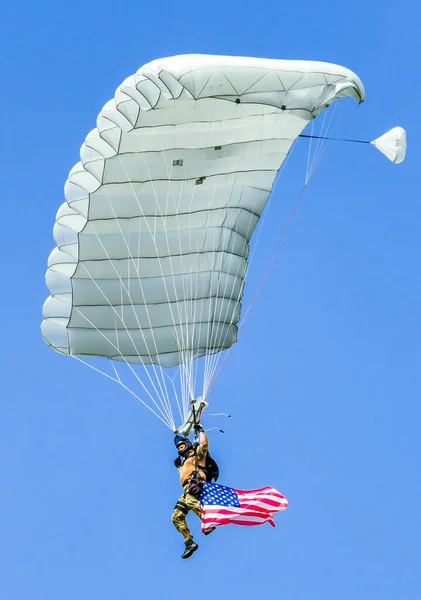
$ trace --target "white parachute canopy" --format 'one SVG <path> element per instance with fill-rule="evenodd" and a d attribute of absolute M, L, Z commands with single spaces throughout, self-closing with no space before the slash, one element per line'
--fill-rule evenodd
<path fill-rule="evenodd" d="M 395 127 L 369 143 L 373 145 L 391 161 L 396 164 L 403 162 L 406 152 L 407 145 L 406 140 L 406 131 L 401 127 Z"/>
<path fill-rule="evenodd" d="M 184 422 L 197 395 L 205 399 L 221 352 L 236 341 L 251 238 L 272 189 L 278 171 L 291 146 L 306 125 L 334 101 L 344 96 L 362 102 L 365 91 L 359 78 L 349 69 L 328 63 L 198 55 L 184 55 L 153 61 L 125 80 L 98 116 L 96 128 L 88 134 L 80 152 L 80 160 L 70 172 L 65 188 L 65 201 L 58 211 L 54 231 L 56 246 L 49 258 L 46 279 L 50 294 L 43 307 L 42 336 L 55 351 L 77 357 L 102 357 L 126 363 L 150 400 L 148 407 L 174 431 L 175 425 L 170 402 L 174 401 Z M 195 390 L 198 358 L 204 359 L 201 389 Z M 178 367 L 178 389 L 168 370 Z M 138 377 L 135 364 L 144 365 L 146 374 Z"/>

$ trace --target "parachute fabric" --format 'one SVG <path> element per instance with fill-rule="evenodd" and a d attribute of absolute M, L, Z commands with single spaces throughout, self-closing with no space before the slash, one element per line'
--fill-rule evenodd
<path fill-rule="evenodd" d="M 376 139 L 370 142 L 373 145 L 391 161 L 396 164 L 403 162 L 406 154 L 406 149 L 407 145 L 406 140 L 406 131 L 401 127 L 395 127 Z"/>
<path fill-rule="evenodd" d="M 43 307 L 42 333 L 47 343 L 58 352 L 75 356 L 98 356 L 120 361 L 168 368 L 180 365 L 180 379 L 184 382 L 182 418 L 186 417 L 194 393 L 195 359 L 228 349 L 236 339 L 249 251 L 249 242 L 273 186 L 274 179 L 294 140 L 308 123 L 335 100 L 345 95 L 361 102 L 365 91 L 359 78 L 346 68 L 326 63 L 198 55 L 186 55 L 153 61 L 125 80 L 98 116 L 96 129 L 89 133 L 80 151 L 80 160 L 71 171 L 65 186 L 65 201 L 57 213 L 54 235 L 57 246 L 50 255 L 46 279 L 50 294 Z M 162 390 L 164 378 L 160 373 L 155 391 L 167 402 L 169 393 Z M 205 399 L 209 368 L 202 394 Z"/>

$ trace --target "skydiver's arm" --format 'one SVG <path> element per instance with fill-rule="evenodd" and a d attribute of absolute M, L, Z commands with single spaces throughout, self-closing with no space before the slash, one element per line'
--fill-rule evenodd
<path fill-rule="evenodd" d="M 208 440 L 206 435 L 202 427 L 198 424 L 196 427 L 199 432 L 199 438 L 200 444 L 197 451 L 197 454 L 199 458 L 203 458 L 205 455 L 208 449 Z"/>
<path fill-rule="evenodd" d="M 207 447 L 208 445 L 208 441 L 207 437 L 205 433 L 202 428 L 201 432 L 200 430 L 199 440 L 201 445 Z"/>

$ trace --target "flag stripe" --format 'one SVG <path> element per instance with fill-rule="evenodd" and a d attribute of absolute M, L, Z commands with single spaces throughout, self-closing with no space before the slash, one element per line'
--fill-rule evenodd
<path fill-rule="evenodd" d="M 258 518 L 262 518 L 271 513 L 264 513 L 257 511 L 235 508 L 237 509 L 228 509 L 224 507 L 215 506 L 211 507 L 207 507 L 203 509 L 204 517 L 206 518 L 219 515 L 224 516 L 234 515 L 255 516 Z"/>
<path fill-rule="evenodd" d="M 269 521 L 274 526 L 275 526 L 272 514 L 260 515 L 235 514 L 223 515 L 215 513 L 202 518 L 202 531 L 213 525 L 219 525 L 233 523 L 233 524 L 254 525 L 258 525 Z"/>
<path fill-rule="evenodd" d="M 232 524 L 251 526 L 262 524 L 267 522 L 274 527 L 273 513 L 287 508 L 288 504 L 286 498 L 271 486 L 248 491 L 238 490 L 217 484 L 205 483 L 201 496 L 202 512 L 202 531 L 212 526 Z"/>
<path fill-rule="evenodd" d="M 269 504 L 265 502 L 260 502 L 255 500 L 251 502 L 241 502 L 241 506 L 248 508 L 252 508 L 258 510 L 264 511 L 275 512 L 281 510 L 285 510 L 287 507 L 287 503 L 282 504 L 278 503 L 276 505 L 271 503 Z"/>
<path fill-rule="evenodd" d="M 243 519 L 236 517 L 225 518 L 221 518 L 217 520 L 209 522 L 206 526 L 202 526 L 202 531 L 204 531 L 211 526 L 217 526 L 231 524 L 247 526 L 254 526 L 261 525 L 267 522 L 273 527 L 275 527 L 274 519 L 268 516 L 259 520 Z"/>

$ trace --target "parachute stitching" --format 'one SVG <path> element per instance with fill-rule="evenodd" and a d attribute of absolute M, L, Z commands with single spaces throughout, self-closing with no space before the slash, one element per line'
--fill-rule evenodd
<path fill-rule="evenodd" d="M 276 174 L 277 170 L 272 168 L 266 169 L 250 169 L 234 171 L 226 171 L 215 173 L 205 175 L 205 180 L 210 179 L 216 177 L 230 175 L 235 175 L 249 173 L 261 173 L 272 172 Z M 173 181 L 177 182 L 186 181 L 194 181 L 198 179 L 197 175 L 192 177 L 188 177 L 181 179 L 182 178 L 173 180 L 164 178 L 152 178 L 145 180 L 130 180 L 130 183 L 135 184 L 140 184 L 160 182 L 169 182 Z M 111 182 L 111 186 L 112 185 L 124 184 L 128 182 Z"/>

